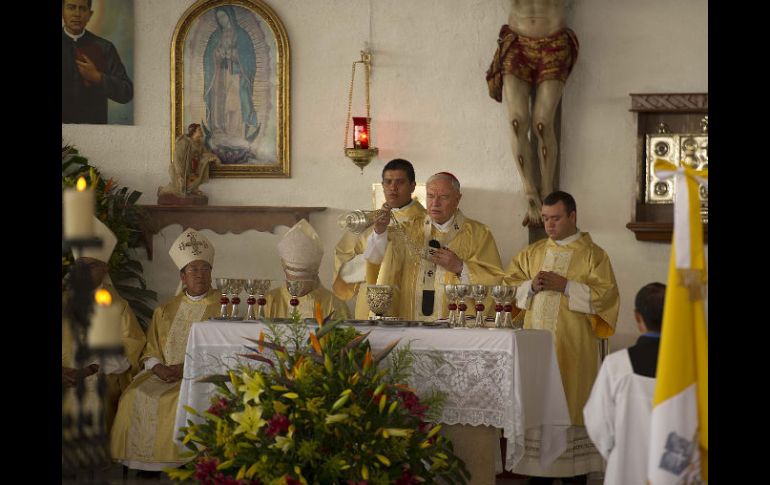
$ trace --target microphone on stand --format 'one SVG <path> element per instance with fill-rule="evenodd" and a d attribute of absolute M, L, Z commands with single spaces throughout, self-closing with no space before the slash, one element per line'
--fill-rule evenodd
<path fill-rule="evenodd" d="M 434 306 L 435 296 L 435 290 L 423 290 L 422 306 L 421 310 L 423 315 L 426 316 L 432 315 Z M 441 248 L 440 242 L 432 238 L 428 243 L 429 247 L 437 249 Z"/>

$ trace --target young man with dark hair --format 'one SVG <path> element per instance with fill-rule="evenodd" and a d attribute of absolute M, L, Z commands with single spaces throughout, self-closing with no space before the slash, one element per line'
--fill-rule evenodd
<path fill-rule="evenodd" d="M 333 293 L 344 301 L 356 297 L 355 319 L 366 319 L 370 316 L 366 296 L 366 284 L 376 284 L 379 269 L 377 265 L 367 264 L 363 256 L 367 239 L 372 230 L 371 228 L 359 235 L 345 232 L 335 248 L 335 268 L 332 287 Z M 382 182 L 385 199 L 382 209 L 388 211 L 385 215 L 389 220 L 391 212 L 400 223 L 415 219 L 423 219 L 426 210 L 417 200 L 412 198 L 416 185 L 414 168 L 407 159 L 393 159 L 386 164 L 382 171 Z"/>
<path fill-rule="evenodd" d="M 542 437 L 537 430 L 527 430 L 525 441 L 525 455 L 515 467 L 514 473 L 532 476 L 531 484 L 551 484 L 557 476 L 563 484 L 585 484 L 588 473 L 603 470 L 602 459 L 586 433 L 582 412 L 599 369 L 599 340 L 614 335 L 619 306 L 618 288 L 608 254 L 594 242 L 589 234 L 578 229 L 576 205 L 573 197 L 566 192 L 556 191 L 544 198 L 541 214 L 547 237 L 526 247 L 514 257 L 506 272 L 504 283 L 517 287 L 514 305 L 524 312 L 524 328 L 547 330 L 553 335 L 558 361 L 572 425 L 567 430 L 567 450 L 547 467 L 542 466 L 539 459 Z"/>

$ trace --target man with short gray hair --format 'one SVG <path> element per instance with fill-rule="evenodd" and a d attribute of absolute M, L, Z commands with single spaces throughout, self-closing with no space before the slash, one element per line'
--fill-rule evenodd
<path fill-rule="evenodd" d="M 388 228 L 389 218 L 388 214 L 378 219 L 370 236 L 364 254 L 369 264 L 380 264 L 377 284 L 395 286 L 393 300 L 388 314 L 411 320 L 432 320 L 448 315 L 447 302 L 444 293 L 444 285 L 452 283 L 481 284 L 497 284 L 500 279 L 500 257 L 493 235 L 487 226 L 465 216 L 458 208 L 462 197 L 459 180 L 449 172 L 440 172 L 430 177 L 426 184 L 427 213 L 422 219 L 406 222 L 401 225 L 405 234 L 415 247 L 431 247 L 429 260 L 421 258 L 400 237 L 395 237 Z"/>

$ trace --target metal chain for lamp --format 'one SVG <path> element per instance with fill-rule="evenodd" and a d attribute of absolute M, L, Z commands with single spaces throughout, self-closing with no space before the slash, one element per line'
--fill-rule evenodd
<path fill-rule="evenodd" d="M 351 79 L 349 87 L 348 106 L 346 121 L 343 152 L 362 170 L 378 152 L 378 149 L 374 147 L 365 149 L 359 148 L 348 148 L 347 141 L 352 110 L 353 91 L 354 87 L 356 68 L 356 64 L 363 64 L 366 87 L 365 91 L 367 136 L 369 141 L 369 146 L 373 146 L 373 134 L 371 128 L 370 101 L 370 84 L 371 54 L 367 51 L 361 51 L 361 60 L 353 62 L 351 72 Z"/>
<path fill-rule="evenodd" d="M 371 54 L 362 50 L 361 52 L 362 59 L 358 61 L 353 61 L 352 66 L 351 79 L 349 87 L 348 105 L 345 131 L 344 144 L 343 148 L 348 148 L 347 143 L 347 137 L 349 133 L 349 126 L 351 117 L 354 83 L 357 64 L 364 64 L 364 70 L 366 86 L 365 95 L 366 108 L 367 128 L 370 144 L 373 144 L 372 137 L 370 115 L 370 66 Z"/>

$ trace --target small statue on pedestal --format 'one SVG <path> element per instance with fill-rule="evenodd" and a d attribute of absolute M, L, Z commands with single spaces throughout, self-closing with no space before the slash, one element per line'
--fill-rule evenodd
<path fill-rule="evenodd" d="M 203 139 L 203 132 L 200 124 L 193 123 L 189 126 L 186 134 L 179 137 L 176 142 L 174 157 L 169 167 L 170 181 L 168 185 L 158 188 L 158 205 L 207 205 L 208 199 L 206 195 L 198 189 L 199 185 L 208 181 L 209 177 L 209 166 L 212 162 L 217 164 L 221 163 L 218 157 L 204 146 Z"/>

